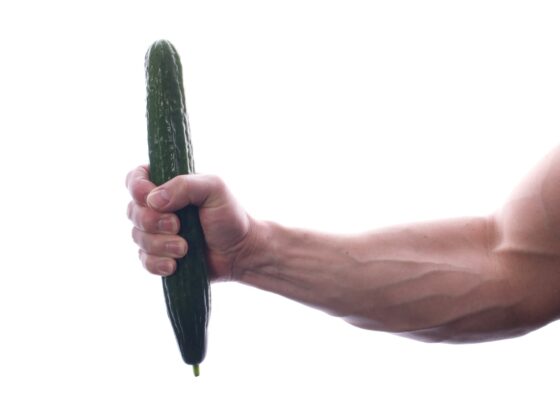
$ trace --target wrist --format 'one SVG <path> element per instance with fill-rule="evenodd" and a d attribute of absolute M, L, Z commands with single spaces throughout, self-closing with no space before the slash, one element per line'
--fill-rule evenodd
<path fill-rule="evenodd" d="M 355 264 L 348 256 L 347 243 L 339 237 L 293 228 L 288 228 L 272 222 L 252 221 L 250 232 L 243 250 L 239 255 L 239 270 L 234 278 L 241 283 L 252 286 L 325 311 L 333 315 L 344 316 L 348 310 L 343 300 L 349 285 L 340 279 L 347 277 L 342 273 L 349 264 Z"/>
<path fill-rule="evenodd" d="M 274 242 L 272 223 L 264 221 L 257 220 L 250 218 L 249 228 L 242 246 L 238 252 L 234 262 L 234 266 L 233 279 L 241 283 L 252 284 L 252 279 L 262 271 L 266 271 L 266 267 L 274 264 L 273 260 L 275 256 L 275 252 L 273 252 Z"/>

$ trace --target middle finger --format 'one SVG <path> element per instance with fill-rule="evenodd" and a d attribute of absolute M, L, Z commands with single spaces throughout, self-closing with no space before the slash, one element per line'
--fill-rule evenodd
<path fill-rule="evenodd" d="M 135 227 L 146 232 L 152 233 L 173 234 L 177 234 L 179 230 L 179 219 L 174 213 L 161 213 L 147 207 L 142 206 L 132 200 L 129 205 L 127 213 L 129 218 Z"/>

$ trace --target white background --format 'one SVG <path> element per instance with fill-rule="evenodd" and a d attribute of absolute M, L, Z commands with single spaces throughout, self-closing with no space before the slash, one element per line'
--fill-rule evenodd
<path fill-rule="evenodd" d="M 560 135 L 560 7 L 556 1 L 303 1 L 62 2 L 7 1 L 0 4 L 0 177 L 2 183 L 0 297 L 0 419 L 211 419 L 312 418 L 386 419 L 557 418 L 557 383 L 560 372 L 560 327 L 555 323 L 522 338 L 478 345 L 426 344 L 357 328 L 288 300 L 238 284 L 214 284 L 208 355 L 198 378 L 182 363 L 165 310 L 160 280 L 141 269 L 125 212 L 129 198 L 123 182 L 127 171 L 146 160 L 144 54 L 151 42 L 163 37 L 172 41 L 182 56 L 197 170 L 222 176 L 251 215 L 288 225 L 333 232 L 356 232 L 399 223 L 446 217 L 488 214 L 497 209 L 517 181 L 557 143 Z"/>

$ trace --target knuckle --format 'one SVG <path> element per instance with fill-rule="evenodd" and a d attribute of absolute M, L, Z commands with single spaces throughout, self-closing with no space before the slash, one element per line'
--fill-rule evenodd
<path fill-rule="evenodd" d="M 145 199 L 149 192 L 144 182 L 140 182 L 139 180 L 135 180 L 130 186 L 131 195 L 136 201 L 141 203 L 145 202 Z"/>
<path fill-rule="evenodd" d="M 129 187 L 132 179 L 133 179 L 135 172 L 136 174 L 137 168 L 134 169 L 129 171 L 126 176 L 125 179 L 125 185 L 128 189 Z"/>
<path fill-rule="evenodd" d="M 148 195 L 155 187 L 155 185 L 151 183 L 148 179 L 144 178 L 134 178 L 129 185 L 129 190 L 131 197 L 132 195 L 133 200 L 140 204 L 145 205 L 146 203 L 146 199 Z"/>
<path fill-rule="evenodd" d="M 150 241 L 146 239 L 146 234 L 142 231 L 135 227 L 132 230 L 132 236 L 134 243 L 140 247 L 143 251 L 147 251 L 149 252 L 151 247 L 150 242 Z"/>
<path fill-rule="evenodd" d="M 139 211 L 138 210 L 136 217 L 136 224 L 140 229 L 144 231 L 148 231 L 149 223 L 148 216 L 147 218 L 146 213 L 143 209 Z"/>
<path fill-rule="evenodd" d="M 175 197 L 180 197 L 182 202 L 189 194 L 190 185 L 189 179 L 190 175 L 179 175 L 171 180 L 168 185 L 172 196 Z"/>
<path fill-rule="evenodd" d="M 152 274 L 157 274 L 157 272 L 155 268 L 154 258 L 145 252 L 144 251 L 140 251 L 140 258 L 143 268 Z"/>
<path fill-rule="evenodd" d="M 138 191 L 139 188 L 142 188 L 142 184 L 146 184 L 151 185 L 151 182 L 149 180 L 149 171 L 147 165 L 141 165 L 128 172 L 125 179 L 125 184 L 131 194 L 134 198 L 138 193 L 142 193 L 142 191 Z"/>
<path fill-rule="evenodd" d="M 142 265 L 146 270 L 147 268 L 146 258 L 147 256 L 143 250 L 139 249 L 138 252 L 138 256 Z"/>
<path fill-rule="evenodd" d="M 132 234 L 134 242 L 138 245 L 140 249 L 147 253 L 151 255 L 164 257 L 169 253 L 166 249 L 166 244 L 169 240 L 168 235 L 162 235 L 149 233 L 137 228 L 133 228 Z M 175 239 L 171 236 L 171 240 L 172 241 Z"/>
<path fill-rule="evenodd" d="M 129 202 L 127 206 L 127 210 L 126 215 L 127 213 L 127 218 L 130 220 L 132 220 L 133 213 L 133 209 L 134 203 L 132 200 L 131 202 Z"/>
<path fill-rule="evenodd" d="M 159 214 L 155 213 L 150 209 L 134 204 L 132 212 L 132 219 L 135 226 L 142 230 L 146 232 L 154 233 L 158 231 L 158 226 Z"/>
<path fill-rule="evenodd" d="M 161 225 L 160 221 L 163 220 L 162 214 L 151 211 L 150 210 L 148 217 L 147 215 L 145 222 L 147 230 L 148 229 L 152 232 L 156 233 L 161 231 Z"/>
<path fill-rule="evenodd" d="M 144 251 L 140 249 L 139 254 L 140 260 L 144 268 L 151 273 L 155 274 L 153 271 L 154 264 L 153 263 L 153 257 L 152 257 Z"/>
<path fill-rule="evenodd" d="M 157 265 L 154 258 L 150 256 L 147 256 L 145 263 L 145 266 L 146 270 L 153 274 L 159 274 L 157 269 Z"/>
<path fill-rule="evenodd" d="M 205 204 L 210 207 L 216 207 L 224 203 L 224 200 L 227 200 L 228 194 L 228 189 L 226 184 L 221 177 L 214 175 L 209 175 L 207 180 L 208 190 L 206 199 Z"/>
<path fill-rule="evenodd" d="M 209 175 L 209 179 L 212 189 L 216 192 L 220 193 L 225 191 L 226 189 L 226 185 L 222 178 L 216 175 Z"/>
<path fill-rule="evenodd" d="M 131 233 L 132 239 L 135 244 L 140 245 L 139 243 L 138 234 L 138 229 L 135 227 L 133 227 L 131 231 Z"/>
<path fill-rule="evenodd" d="M 146 232 L 155 233 L 159 232 L 159 221 L 161 216 L 150 209 L 145 208 L 140 222 L 143 228 Z"/>
<path fill-rule="evenodd" d="M 159 275 L 169 275 L 175 271 L 176 267 L 175 262 L 173 259 L 151 255 L 146 253 L 142 253 L 142 263 L 145 269 L 152 274 Z"/>

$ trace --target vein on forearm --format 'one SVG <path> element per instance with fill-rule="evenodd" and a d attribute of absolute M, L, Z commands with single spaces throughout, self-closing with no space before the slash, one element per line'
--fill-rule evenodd
<path fill-rule="evenodd" d="M 508 328 L 512 296 L 496 270 L 488 248 L 486 219 L 466 219 L 461 220 L 394 228 L 357 236 L 328 235 L 287 229 L 275 225 L 268 246 L 269 258 L 251 272 L 249 283 L 341 317 L 353 324 L 368 329 L 412 334 L 421 339 L 457 341 L 473 339 L 475 324 L 480 338 L 487 327 L 493 331 Z"/>

